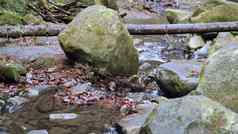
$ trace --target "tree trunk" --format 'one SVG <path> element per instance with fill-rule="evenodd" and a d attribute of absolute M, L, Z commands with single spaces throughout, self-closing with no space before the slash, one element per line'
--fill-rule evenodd
<path fill-rule="evenodd" d="M 219 22 L 215 23 L 207 23 L 187 24 L 127 24 L 128 31 L 133 35 L 146 35 L 165 34 L 177 34 L 196 33 L 200 33 L 219 32 L 238 31 L 238 22 Z M 46 24 L 42 25 L 34 25 L 14 26 L 0 26 L 0 37 L 9 37 L 14 38 L 28 36 L 57 36 L 60 32 L 66 28 L 66 24 Z"/>

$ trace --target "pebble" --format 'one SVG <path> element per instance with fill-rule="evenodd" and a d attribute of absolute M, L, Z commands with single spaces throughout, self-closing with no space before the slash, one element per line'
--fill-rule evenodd
<path fill-rule="evenodd" d="M 73 90 L 71 90 L 73 95 L 82 94 L 82 93 L 94 90 L 94 88 L 93 88 L 91 83 L 89 82 L 85 83 L 80 83 L 76 85 L 76 86 L 71 89 Z"/>
<path fill-rule="evenodd" d="M 50 120 L 70 120 L 75 119 L 79 116 L 77 114 L 73 113 L 60 113 L 58 114 L 50 114 L 49 117 Z"/>
<path fill-rule="evenodd" d="M 28 94 L 27 95 L 27 96 L 32 97 L 37 97 L 38 96 L 49 89 L 49 86 L 47 85 L 38 85 L 40 86 L 36 86 L 29 90 Z"/>
<path fill-rule="evenodd" d="M 27 133 L 28 134 L 48 134 L 48 131 L 46 130 L 33 130 Z"/>

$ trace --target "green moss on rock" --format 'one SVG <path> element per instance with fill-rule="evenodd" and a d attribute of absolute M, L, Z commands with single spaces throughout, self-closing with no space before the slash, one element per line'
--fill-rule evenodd
<path fill-rule="evenodd" d="M 26 70 L 21 64 L 15 63 L 11 63 L 1 62 L 0 67 L 0 76 L 1 80 L 9 82 L 17 82 L 19 80 L 20 76 L 26 74 Z"/>
<path fill-rule="evenodd" d="M 42 24 L 47 23 L 42 19 L 44 18 L 42 18 L 39 16 L 38 16 L 31 14 L 25 14 L 27 15 L 23 16 L 23 19 L 24 23 L 29 24 Z"/>
<path fill-rule="evenodd" d="M 22 24 L 23 22 L 23 18 L 15 12 L 7 11 L 0 11 L 0 25 L 4 25 L 6 24 L 11 25 Z"/>
<path fill-rule="evenodd" d="M 204 22 L 202 23 L 213 22 L 220 22 L 233 21 L 237 21 L 238 19 L 238 15 L 237 17 L 238 11 L 238 4 L 234 3 L 222 3 L 224 4 L 218 3 L 217 5 L 217 2 L 215 7 L 214 4 L 210 4 L 209 6 L 205 6 L 208 8 L 203 9 L 199 9 L 196 11 L 191 19 L 192 22 L 195 23 Z"/>
<path fill-rule="evenodd" d="M 210 56 L 208 60 L 208 63 L 204 68 L 203 74 L 201 75 L 199 85 L 197 89 L 197 91 L 210 98 L 217 101 L 236 112 L 238 112 L 238 84 L 237 86 L 238 81 L 237 77 L 238 73 L 238 65 L 237 67 L 238 59 L 238 45 L 236 44 L 227 44 L 227 45 L 221 48 Z"/>

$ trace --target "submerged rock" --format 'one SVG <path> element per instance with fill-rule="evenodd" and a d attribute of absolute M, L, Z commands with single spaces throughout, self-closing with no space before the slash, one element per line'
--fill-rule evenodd
<path fill-rule="evenodd" d="M 48 134 L 48 131 L 46 130 L 33 130 L 27 133 L 28 134 Z"/>
<path fill-rule="evenodd" d="M 235 113 L 224 107 L 220 104 L 206 97 L 202 96 L 186 96 L 186 97 L 175 99 L 160 101 L 159 107 L 155 109 L 151 112 L 149 117 L 147 118 L 147 122 L 145 123 L 141 133 L 146 134 L 227 134 L 238 133 L 237 127 L 238 123 L 238 115 Z"/>
<path fill-rule="evenodd" d="M 209 57 L 207 63 L 203 69 L 202 73 L 200 77 L 199 85 L 197 89 L 199 92 L 208 97 L 219 102 L 227 107 L 232 109 L 233 111 L 238 112 L 238 81 L 237 77 L 238 73 L 238 45 L 236 44 L 227 44 L 227 45 L 221 48 L 216 52 Z"/>
<path fill-rule="evenodd" d="M 132 38 L 124 25 L 121 20 L 116 11 L 109 9 L 99 5 L 95 5 L 87 8 L 77 15 L 76 17 L 62 33 L 60 33 L 59 38 L 60 43 L 64 51 L 70 60 L 73 60 L 83 62 L 87 62 L 94 65 L 99 68 L 113 74 L 133 74 L 137 73 L 139 64 L 138 61 L 138 55 L 137 51 L 134 47 Z"/>
<path fill-rule="evenodd" d="M 168 96 L 171 97 L 177 97 L 185 95 L 189 93 L 190 91 L 195 90 L 198 84 L 199 75 L 201 70 L 201 66 L 202 64 L 196 61 L 192 61 L 183 60 L 179 61 L 174 61 L 160 65 L 160 68 L 155 70 L 154 75 L 155 79 L 163 92 Z"/>

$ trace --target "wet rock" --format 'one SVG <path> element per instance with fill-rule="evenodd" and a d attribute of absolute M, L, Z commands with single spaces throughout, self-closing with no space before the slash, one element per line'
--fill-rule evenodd
<path fill-rule="evenodd" d="M 46 130 L 33 130 L 27 133 L 28 134 L 48 134 L 48 131 Z"/>
<path fill-rule="evenodd" d="M 43 46 L 45 47 L 39 46 L 32 46 L 30 47 L 2 47 L 0 50 L 0 54 L 3 55 L 13 57 L 19 60 L 24 61 L 33 61 L 40 57 L 48 56 L 57 57 L 61 56 L 62 54 L 64 57 L 64 54 L 60 47 L 61 46 Z"/>
<path fill-rule="evenodd" d="M 144 43 L 137 44 L 136 47 L 139 53 L 139 60 L 140 64 L 148 63 L 153 64 L 158 64 L 158 65 L 166 62 L 167 60 L 163 58 L 162 50 L 164 49 L 164 46 L 161 46 L 159 42 L 142 42 Z"/>
<path fill-rule="evenodd" d="M 192 61 L 182 60 L 180 61 L 171 61 L 171 62 L 160 65 L 160 68 L 155 70 L 154 72 L 154 76 L 158 84 L 161 89 L 164 93 L 170 97 L 177 97 L 185 95 L 189 93 L 190 91 L 195 90 L 198 84 L 199 75 L 201 70 L 201 66 L 202 64 L 196 61 L 190 60 Z"/>
<path fill-rule="evenodd" d="M 207 58 L 209 54 L 209 50 L 211 42 L 207 42 L 204 46 L 193 53 L 192 58 L 195 59 L 203 59 Z"/>
<path fill-rule="evenodd" d="M 201 36 L 197 35 L 195 35 L 191 37 L 188 43 L 188 47 L 191 49 L 197 49 L 202 47 L 206 44 L 205 43 Z"/>
<path fill-rule="evenodd" d="M 74 61 L 87 62 L 97 67 L 101 70 L 114 74 L 133 74 L 137 73 L 139 64 L 138 61 L 138 54 L 136 50 L 133 45 L 133 40 L 126 28 L 122 22 L 116 11 L 106 8 L 103 6 L 95 5 L 88 8 L 79 13 L 76 17 L 68 26 L 59 36 L 59 40 L 62 47 L 68 58 Z"/>
<path fill-rule="evenodd" d="M 138 113 L 130 115 L 122 119 L 118 124 L 121 128 L 123 133 L 128 134 L 140 134 L 140 131 L 146 121 L 146 120 L 150 115 L 150 113 L 158 106 L 155 104 L 141 104 L 137 105 L 137 107 Z"/>
<path fill-rule="evenodd" d="M 204 67 L 202 72 L 200 78 L 199 84 L 197 90 L 198 91 L 202 94 L 212 99 L 217 101 L 236 112 L 238 112 L 238 96 L 237 92 L 238 88 L 237 89 L 238 83 L 237 75 L 238 65 L 238 52 L 237 54 L 238 49 L 238 45 L 236 44 L 226 44 L 226 46 L 221 48 L 213 54 L 208 57 L 207 63 Z"/>
<path fill-rule="evenodd" d="M 6 128 L 4 128 L 0 127 L 0 134 L 9 134 Z"/>
<path fill-rule="evenodd" d="M 21 109 L 21 107 L 22 109 L 24 105 L 27 101 L 28 103 L 28 99 L 24 98 L 25 97 L 16 96 L 15 97 L 9 98 L 6 103 L 6 105 L 4 109 L 5 112 L 13 113 Z"/>
<path fill-rule="evenodd" d="M 149 117 L 146 120 L 148 121 L 144 125 L 143 129 L 142 129 L 141 133 L 150 134 L 210 134 L 238 133 L 236 128 L 238 121 L 238 115 L 230 110 L 225 108 L 220 104 L 206 97 L 202 96 L 186 96 L 186 97 L 168 100 L 160 101 L 159 107 L 158 107 L 151 112 Z"/>
<path fill-rule="evenodd" d="M 51 121 L 62 120 L 60 121 L 65 120 L 70 120 L 78 118 L 78 115 L 74 113 L 59 113 L 55 114 L 51 114 L 50 113 L 49 118 Z"/>

